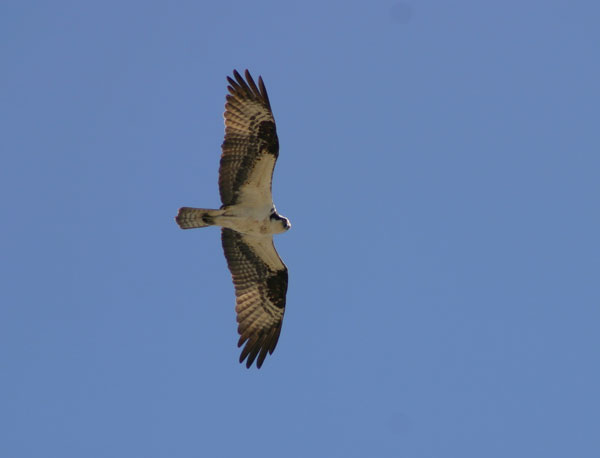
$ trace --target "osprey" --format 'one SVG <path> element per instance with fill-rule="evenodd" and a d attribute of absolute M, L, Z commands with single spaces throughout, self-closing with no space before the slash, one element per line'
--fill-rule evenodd
<path fill-rule="evenodd" d="M 285 232 L 291 227 L 289 220 L 278 214 L 272 200 L 272 177 L 279 150 L 276 127 L 265 85 L 259 76 L 258 87 L 246 69 L 244 78 L 234 69 L 234 79 L 227 77 L 228 83 L 224 117 L 225 121 L 225 132 L 219 171 L 219 187 L 222 204 L 219 210 L 184 207 L 180 208 L 176 220 L 181 229 L 201 228 L 214 225 L 222 227 L 221 235 L 224 252 L 236 291 L 236 308 L 239 338 L 238 348 L 245 344 L 239 359 L 241 364 L 247 357 L 246 367 L 250 367 L 256 359 L 257 368 L 261 368 L 266 356 L 274 351 L 280 334 L 285 307 L 288 278 L 287 268 L 279 256 L 273 244 L 273 234 Z"/>

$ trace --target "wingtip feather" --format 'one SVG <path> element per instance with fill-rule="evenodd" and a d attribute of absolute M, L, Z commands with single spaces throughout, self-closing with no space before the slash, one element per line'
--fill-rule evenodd
<path fill-rule="evenodd" d="M 227 88 L 231 95 L 235 97 L 244 94 L 250 97 L 261 99 L 263 100 L 269 110 L 271 110 L 270 102 L 262 76 L 259 75 L 258 80 L 258 86 L 247 68 L 244 72 L 244 78 L 235 68 L 233 71 L 233 78 L 229 76 L 226 77 L 229 84 Z"/>

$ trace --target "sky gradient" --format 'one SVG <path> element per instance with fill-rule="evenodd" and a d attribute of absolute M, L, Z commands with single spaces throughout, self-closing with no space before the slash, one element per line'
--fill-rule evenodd
<path fill-rule="evenodd" d="M 600 3 L 589 1 L 304 1 L 233 1 L 223 2 L 4 2 L 0 8 L 0 125 L 2 216 L 0 318 L 0 456 L 15 458 L 247 457 L 594 458 L 600 456 L 600 332 L 600 141 L 598 131 L 600 115 Z M 219 207 L 217 179 L 227 79 L 234 68 L 264 76 L 278 128 L 280 152 L 272 190 L 278 211 L 289 218 L 293 228 L 274 241 L 290 272 L 287 308 L 279 345 L 260 370 L 239 365 L 233 289 L 216 228 L 181 232 L 173 220 L 179 206 Z"/>

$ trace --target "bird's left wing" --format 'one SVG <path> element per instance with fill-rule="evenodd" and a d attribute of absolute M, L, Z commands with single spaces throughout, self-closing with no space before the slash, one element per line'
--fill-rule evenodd
<path fill-rule="evenodd" d="M 223 207 L 241 203 L 248 206 L 272 206 L 271 185 L 273 171 L 279 152 L 279 146 L 275 122 L 266 89 L 261 76 L 256 84 L 247 69 L 244 78 L 235 70 L 233 74 L 235 79 L 227 77 L 229 83 L 224 115 L 225 123 L 225 136 L 222 148 L 219 175 L 219 187 Z"/>
<path fill-rule="evenodd" d="M 222 228 L 222 244 L 229 268 L 231 272 L 236 293 L 236 305 L 239 339 L 238 348 L 245 344 L 240 356 L 240 363 L 247 358 L 246 365 L 249 369 L 256 358 L 258 369 L 262 365 L 267 354 L 272 354 L 277 344 L 281 329 L 285 306 L 288 281 L 288 271 L 275 249 L 272 236 L 256 236 L 240 233 L 230 229 Z"/>

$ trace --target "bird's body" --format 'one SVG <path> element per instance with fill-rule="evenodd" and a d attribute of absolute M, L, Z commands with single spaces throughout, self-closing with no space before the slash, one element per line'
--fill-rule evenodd
<path fill-rule="evenodd" d="M 276 212 L 266 211 L 254 211 L 254 209 L 243 206 L 235 205 L 227 208 L 217 210 L 209 209 L 203 209 L 188 207 L 182 207 L 179 212 L 177 221 L 182 229 L 186 229 L 204 227 L 215 225 L 231 229 L 244 234 L 259 236 L 268 236 L 284 232 L 289 228 L 285 224 L 283 219 Z"/>
<path fill-rule="evenodd" d="M 278 214 L 273 203 L 271 190 L 272 174 L 278 155 L 279 147 L 275 124 L 268 97 L 263 81 L 259 76 L 258 87 L 246 69 L 245 80 L 234 70 L 235 80 L 228 78 L 229 83 L 225 114 L 225 137 L 219 173 L 219 183 L 222 205 L 219 210 L 185 207 L 180 208 L 176 220 L 182 229 L 198 228 L 216 225 L 222 227 L 222 244 L 236 291 L 236 304 L 239 338 L 238 346 L 245 344 L 240 357 L 240 362 L 247 358 L 246 366 L 250 367 L 255 360 L 260 368 L 267 354 L 273 352 L 280 334 L 286 299 L 288 276 L 287 269 L 274 248 L 272 235 L 287 231 L 291 227 L 288 219 Z"/>

